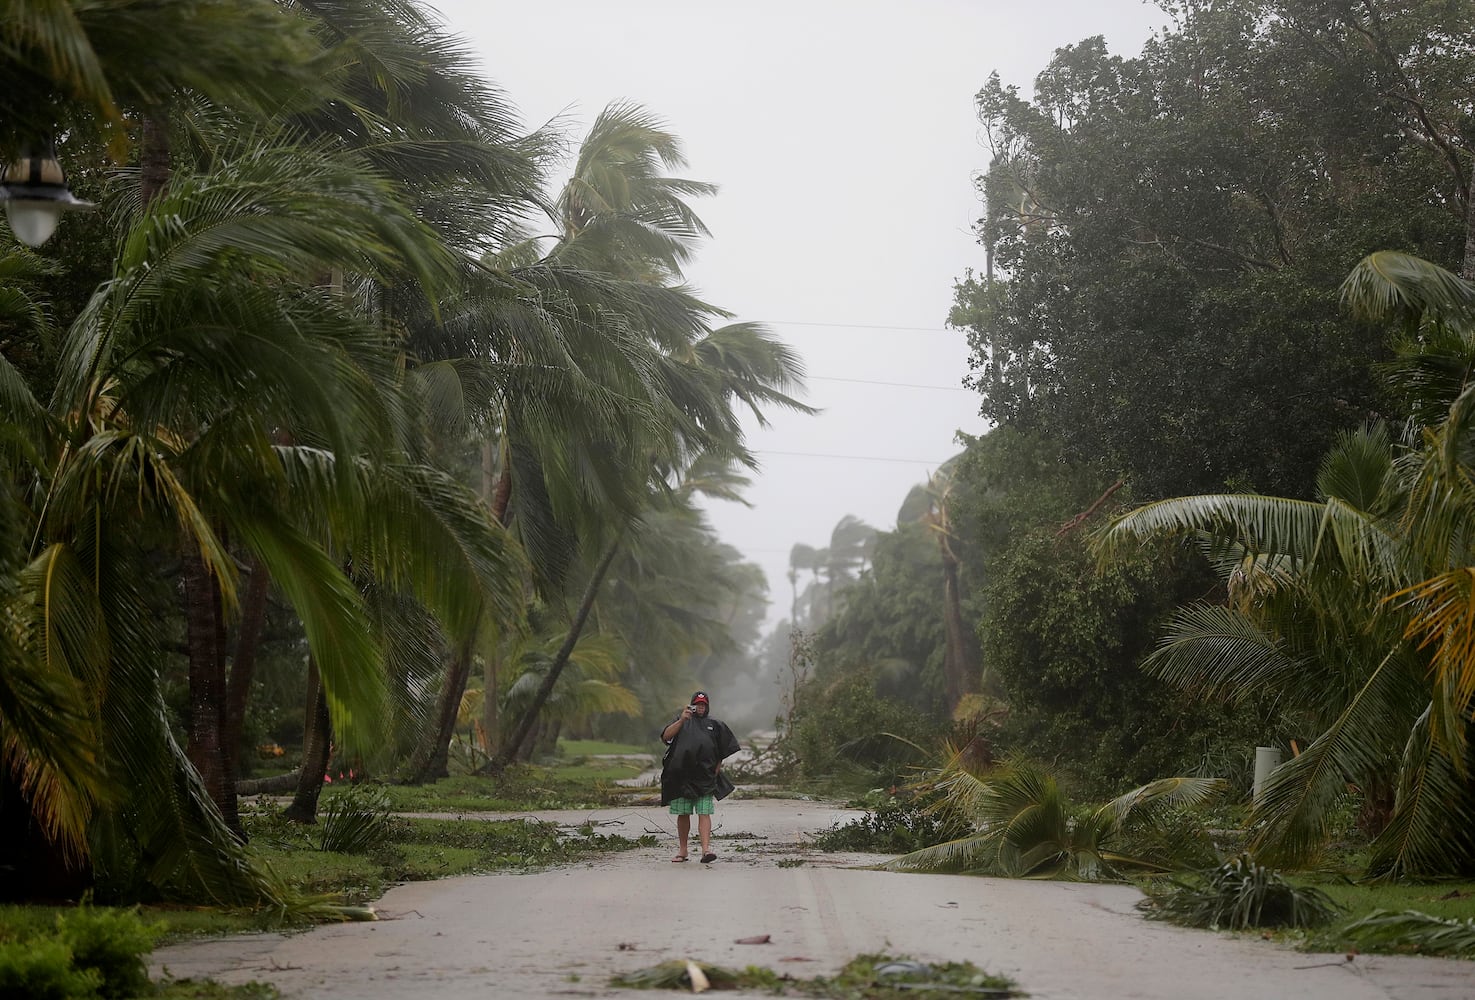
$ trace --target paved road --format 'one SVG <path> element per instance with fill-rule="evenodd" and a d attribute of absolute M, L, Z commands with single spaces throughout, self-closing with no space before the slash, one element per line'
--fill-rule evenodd
<path fill-rule="evenodd" d="M 602 822 L 604 832 L 658 833 L 664 844 L 557 871 L 462 878 L 397 887 L 380 901 L 381 922 L 320 927 L 301 935 L 259 935 L 170 946 L 154 954 L 155 973 L 274 983 L 290 998 L 330 1000 L 413 996 L 430 1000 L 645 996 L 607 986 L 610 975 L 687 957 L 728 966 L 760 965 L 802 977 L 833 972 L 857 954 L 882 952 L 934 961 L 965 960 L 1014 978 L 1034 997 L 1049 1000 L 1228 1000 L 1449 1000 L 1475 998 L 1475 963 L 1404 957 L 1307 955 L 1252 937 L 1213 934 L 1144 921 L 1132 907 L 1139 894 L 1130 887 L 886 873 L 846 867 L 875 858 L 825 855 L 805 847 L 806 835 L 855 815 L 815 802 L 756 800 L 719 805 L 717 864 L 670 864 L 672 820 L 656 808 L 537 815 L 567 823 Z M 770 934 L 766 945 L 737 945 L 735 938 Z"/>

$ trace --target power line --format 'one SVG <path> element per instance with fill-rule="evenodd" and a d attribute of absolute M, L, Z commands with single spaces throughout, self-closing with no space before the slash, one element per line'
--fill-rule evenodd
<path fill-rule="evenodd" d="M 886 331 L 899 331 L 960 334 L 962 331 L 945 327 L 926 327 L 846 323 L 836 323 L 786 320 L 763 320 L 765 324 L 773 325 L 802 326 L 849 329 L 866 329 Z"/>
<path fill-rule="evenodd" d="M 934 466 L 941 466 L 945 460 L 934 461 L 876 456 L 845 455 L 828 453 L 818 453 L 772 450 L 768 449 L 754 449 L 757 454 L 783 455 L 787 456 L 867 461 L 919 464 Z"/>
<path fill-rule="evenodd" d="M 960 386 L 951 386 L 929 385 L 837 377 L 817 376 L 806 376 L 809 381 L 829 381 L 917 389 L 966 392 L 971 392 L 975 390 Z"/>

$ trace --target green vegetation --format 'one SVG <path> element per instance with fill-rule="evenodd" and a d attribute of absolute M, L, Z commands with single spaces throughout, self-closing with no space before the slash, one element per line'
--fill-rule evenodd
<path fill-rule="evenodd" d="M 1364 950 L 1440 955 L 1468 958 L 1475 957 L 1475 919 L 1456 920 L 1439 918 L 1417 911 L 1393 912 L 1378 910 L 1342 929 L 1338 938 Z"/>
<path fill-rule="evenodd" d="M 921 824 L 937 815 L 875 801 L 866 819 L 826 834 L 825 844 L 906 850 L 893 865 L 1074 879 L 1177 872 L 1174 893 L 1159 892 L 1158 912 L 1216 926 L 1321 923 L 1319 941 L 1364 918 L 1358 940 L 1458 940 L 1462 929 L 1370 914 L 1421 909 L 1349 880 L 1370 878 L 1408 886 L 1475 873 L 1475 788 L 1469 776 L 1475 648 L 1469 567 L 1475 563 L 1475 387 L 1475 190 L 1468 138 L 1475 116 L 1458 83 L 1475 71 L 1475 2 L 1407 6 L 1388 19 L 1370 4 L 1189 0 L 1135 57 L 1114 56 L 1099 37 L 1058 49 L 1028 95 L 992 76 L 976 97 L 988 147 L 980 271 L 958 281 L 950 322 L 967 333 L 983 413 L 995 423 L 902 501 L 894 530 L 859 537 L 849 518 L 837 524 L 828 549 L 794 546 L 789 664 L 794 693 L 776 755 L 789 774 L 903 790 L 929 755 L 950 757 L 929 782 L 968 828 L 945 837 Z M 1276 746 L 1285 756 L 1254 803 L 1248 802 L 1255 746 Z"/>
<path fill-rule="evenodd" d="M 56 913 L 50 930 L 44 930 L 31 921 L 16 924 L 0 923 L 0 996 L 44 1000 L 88 1000 L 95 997 L 110 1000 L 136 997 L 150 988 L 144 960 L 163 929 L 161 924 L 144 924 L 136 911 L 83 906 Z"/>
<path fill-rule="evenodd" d="M 631 744 L 589 739 L 559 739 L 557 747 L 558 755 L 562 758 L 572 758 L 593 756 L 638 755 L 648 756 L 652 754 L 653 741 L 641 744 Z"/>
<path fill-rule="evenodd" d="M 777 974 L 766 968 L 750 966 L 740 971 L 699 962 L 695 963 L 714 989 L 762 990 L 772 995 L 825 998 L 833 1000 L 903 1000 L 907 998 L 949 998 L 961 995 L 1004 997 L 1026 995 L 1008 978 L 986 973 L 969 962 L 923 963 L 906 958 L 875 954 L 858 956 L 846 964 L 836 976 L 805 979 Z M 611 985 L 640 989 L 691 989 L 691 978 L 685 961 L 672 961 L 612 979 Z"/>
<path fill-rule="evenodd" d="M 1240 930 L 1252 928 L 1310 928 L 1327 924 L 1337 917 L 1339 911 L 1333 900 L 1316 887 L 1292 884 L 1279 873 L 1265 868 L 1246 855 L 1241 855 L 1215 868 L 1173 881 L 1170 888 L 1153 892 L 1138 905 L 1149 919 L 1163 920 L 1197 928 Z"/>
<path fill-rule="evenodd" d="M 756 459 L 745 447 L 740 412 L 802 411 L 799 357 L 767 331 L 691 294 L 681 274 L 708 232 L 690 203 L 715 188 L 676 174 L 686 162 L 680 139 L 646 109 L 618 102 L 602 110 L 582 139 L 528 130 L 426 7 L 416 3 L 318 4 L 250 0 L 170 10 L 53 3 L 10 25 L 0 79 L 3 161 L 55 134 L 74 185 L 110 208 L 65 228 L 53 259 L 0 237 L 5 342 L 0 489 L 0 603 L 4 605 L 3 832 L 28 850 L 4 890 L 20 898 L 80 895 L 292 907 L 242 845 L 236 783 L 251 758 L 300 764 L 290 817 L 312 823 L 326 776 L 435 780 L 456 762 L 496 772 L 553 750 L 560 735 L 607 736 L 614 719 L 646 733 L 710 657 L 740 653 L 761 613 L 762 575 L 717 541 L 698 513 L 697 497 L 737 498 Z M 321 846 L 363 852 L 383 807 L 326 814 Z M 581 773 L 613 780 L 629 768 L 589 764 Z"/>
<path fill-rule="evenodd" d="M 1201 824 L 1180 822 L 1186 813 L 1223 792 L 1218 779 L 1165 778 L 1130 791 L 1103 805 L 1078 807 L 1070 802 L 1053 774 L 1030 762 L 1016 762 L 1000 768 L 979 767 L 955 747 L 928 782 L 954 816 L 966 819 L 968 833 L 906 854 L 887 863 L 890 870 L 948 871 L 1016 877 L 1039 877 L 1089 880 L 1123 878 L 1130 874 L 1178 870 L 1214 854 L 1213 846 Z"/>
<path fill-rule="evenodd" d="M 849 803 L 851 807 L 867 809 L 862 817 L 834 827 L 815 836 L 812 843 L 823 851 L 901 854 L 961 838 L 971 832 L 972 828 L 967 819 L 935 793 L 896 795 L 886 792 L 879 792 Z"/>

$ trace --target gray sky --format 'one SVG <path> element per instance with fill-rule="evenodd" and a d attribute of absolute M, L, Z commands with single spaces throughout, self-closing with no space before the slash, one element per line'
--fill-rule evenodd
<path fill-rule="evenodd" d="M 686 275 L 703 297 L 744 320 L 764 322 L 803 356 L 810 381 L 807 402 L 824 410 L 814 418 L 776 412 L 766 430 L 750 423 L 749 440 L 763 464 L 747 494 L 752 509 L 728 503 L 712 505 L 710 519 L 721 537 L 763 567 L 770 581 L 771 622 L 788 613 L 787 555 L 795 542 L 824 547 L 836 522 L 848 514 L 887 530 L 908 490 L 955 452 L 954 433 L 985 431 L 974 392 L 959 390 L 969 356 L 962 334 L 944 328 L 954 280 L 983 261 L 970 227 L 981 211 L 972 176 L 987 165 L 971 100 L 992 70 L 1026 94 L 1056 48 L 1101 33 L 1115 54 L 1132 55 L 1167 17 L 1145 0 L 886 0 L 751 0 L 718 4 L 696 0 L 553 0 L 513 5 L 476 0 L 429 0 L 483 61 L 486 76 L 504 90 L 530 127 L 563 116 L 578 139 L 605 104 L 622 99 L 642 104 L 684 139 L 690 165 L 683 176 L 719 184 L 719 194 L 695 204 L 714 234 Z"/>

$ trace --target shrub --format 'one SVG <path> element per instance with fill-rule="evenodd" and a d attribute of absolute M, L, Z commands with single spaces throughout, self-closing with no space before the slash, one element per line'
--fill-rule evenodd
<path fill-rule="evenodd" d="M 61 939 L 47 936 L 23 941 L 0 942 L 0 1000 L 84 1000 L 98 995 L 102 975 L 94 970 L 76 968 L 71 950 Z"/>
<path fill-rule="evenodd" d="M 910 766 L 924 755 L 917 744 L 936 741 L 937 726 L 914 708 L 878 695 L 875 671 L 869 668 L 855 668 L 825 682 L 809 681 L 799 692 L 790 730 L 782 738 L 804 778 L 831 777 L 848 773 L 890 783 L 898 783 Z"/>
<path fill-rule="evenodd" d="M 889 797 L 867 811 L 866 815 L 843 825 L 837 825 L 817 835 L 813 841 L 820 850 L 899 854 L 964 837 L 974 831 L 964 816 L 933 796 L 907 798 Z"/>
<path fill-rule="evenodd" d="M 1301 928 L 1317 926 L 1331 921 L 1339 912 L 1339 907 L 1322 891 L 1313 887 L 1292 885 L 1280 874 L 1254 862 L 1248 855 L 1241 855 L 1217 868 L 1202 872 L 1183 880 L 1173 880 L 1171 889 L 1143 900 L 1138 904 L 1149 919 L 1160 919 L 1191 927 L 1239 930 L 1254 927 L 1278 927 Z"/>
<path fill-rule="evenodd" d="M 318 850 L 348 854 L 366 854 L 386 843 L 390 835 L 392 819 L 388 799 L 384 791 L 376 786 L 360 784 L 329 798 L 322 811 L 319 823 Z"/>
<path fill-rule="evenodd" d="M 99 995 L 109 998 L 134 997 L 147 992 L 150 986 L 144 955 L 150 952 L 163 929 L 163 923 L 145 924 L 134 910 L 97 909 L 85 905 L 58 917 L 57 937 L 70 949 L 73 963 L 78 969 L 97 972 L 100 980 Z"/>

